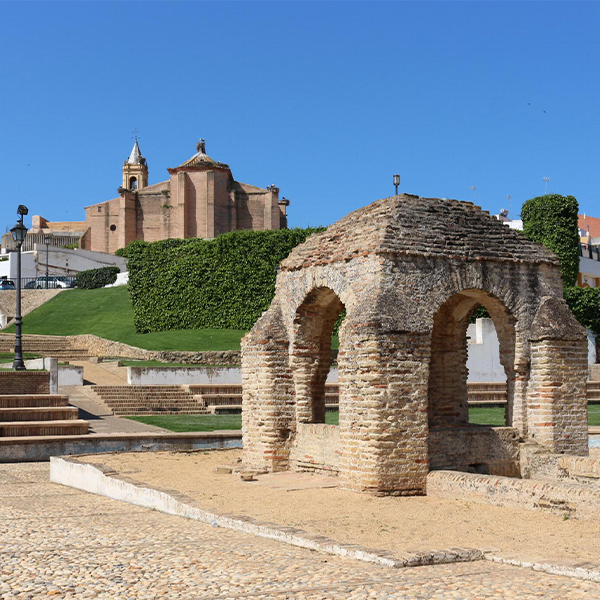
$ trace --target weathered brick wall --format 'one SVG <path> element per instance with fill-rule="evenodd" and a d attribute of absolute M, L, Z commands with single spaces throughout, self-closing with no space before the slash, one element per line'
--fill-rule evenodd
<path fill-rule="evenodd" d="M 295 440 L 290 452 L 290 465 L 294 470 L 303 471 L 310 471 L 328 474 L 337 474 L 339 470 L 339 426 L 321 423 L 298 423 L 295 435 Z"/>
<path fill-rule="evenodd" d="M 0 370 L 0 394 L 6 395 L 13 394 L 46 394 L 50 393 L 50 374 L 46 371 L 18 371 Z"/>
<path fill-rule="evenodd" d="M 469 472 L 476 472 L 513 477 L 520 475 L 519 435 L 516 429 L 508 427 L 471 427 L 455 427 L 435 428 L 429 429 L 429 457 L 431 470 L 453 470 Z"/>
<path fill-rule="evenodd" d="M 600 490 L 566 482 L 542 482 L 525 479 L 509 478 L 448 471 L 434 471 L 429 474 L 427 481 L 428 493 L 441 498 L 457 499 L 476 503 L 547 512 L 584 519 L 597 518 L 600 501 Z"/>

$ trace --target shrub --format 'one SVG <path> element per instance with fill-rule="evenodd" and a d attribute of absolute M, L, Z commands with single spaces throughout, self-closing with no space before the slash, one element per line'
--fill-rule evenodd
<path fill-rule="evenodd" d="M 83 271 L 77 274 L 76 279 L 76 287 L 84 289 L 93 289 L 100 288 L 115 282 L 120 271 L 119 267 L 113 266 L 109 266 L 101 268 Z"/>
<path fill-rule="evenodd" d="M 198 238 L 186 239 L 171 239 L 150 243 L 135 241 L 119 251 L 119 255 L 128 258 L 129 290 L 134 312 L 135 329 L 141 333 L 174 329 L 249 329 L 269 306 L 274 294 L 277 265 L 299 244 L 305 241 L 309 235 L 325 228 L 262 231 L 242 231 L 227 233 L 210 240 Z"/>
<path fill-rule="evenodd" d="M 572 286 L 576 284 L 579 267 L 579 258 L 578 201 L 573 196 L 547 195 L 525 201 L 521 213 L 523 221 L 523 232 L 529 239 L 541 243 L 557 254 L 560 259 L 562 276 L 565 286 Z"/>
<path fill-rule="evenodd" d="M 564 289 L 564 296 L 569 306 L 577 319 L 583 326 L 592 330 L 596 335 L 600 335 L 600 288 L 590 288 L 568 287 Z"/>

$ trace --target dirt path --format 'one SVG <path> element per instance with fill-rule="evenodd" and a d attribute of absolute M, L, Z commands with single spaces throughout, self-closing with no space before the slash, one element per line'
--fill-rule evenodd
<path fill-rule="evenodd" d="M 379 498 L 332 488 L 315 488 L 303 482 L 275 475 L 262 476 L 270 481 L 243 483 L 236 474 L 217 474 L 213 469 L 220 465 L 236 465 L 242 453 L 238 450 L 208 452 L 116 454 L 89 457 L 84 460 L 105 465 L 128 477 L 150 486 L 176 490 L 192 498 L 198 507 L 220 513 L 250 516 L 259 520 L 295 527 L 340 541 L 393 552 L 431 550 L 455 547 L 496 548 L 504 555 L 526 560 L 577 561 L 598 562 L 600 555 L 600 521 L 563 520 L 563 516 L 426 497 L 391 497 Z M 325 477 L 320 484 L 332 485 Z"/>

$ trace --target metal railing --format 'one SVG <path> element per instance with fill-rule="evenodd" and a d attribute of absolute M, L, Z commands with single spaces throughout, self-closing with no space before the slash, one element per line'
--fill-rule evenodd
<path fill-rule="evenodd" d="M 593 260 L 600 261 L 600 246 L 594 246 L 590 244 L 585 244 L 579 243 L 579 256 L 585 258 L 589 258 Z"/>

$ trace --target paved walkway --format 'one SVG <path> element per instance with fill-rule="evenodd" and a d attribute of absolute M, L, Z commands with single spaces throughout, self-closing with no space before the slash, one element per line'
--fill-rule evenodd
<path fill-rule="evenodd" d="M 438 600 L 529 599 L 563 600 L 600 598 L 600 585 L 482 561 L 471 563 L 396 570 L 324 555 L 136 507 L 49 483 L 47 463 L 0 465 L 0 555 L 0 599 L 37 599 L 53 597 L 63 599 L 97 598 L 114 600 L 287 599 L 318 600 L 398 599 Z"/>

